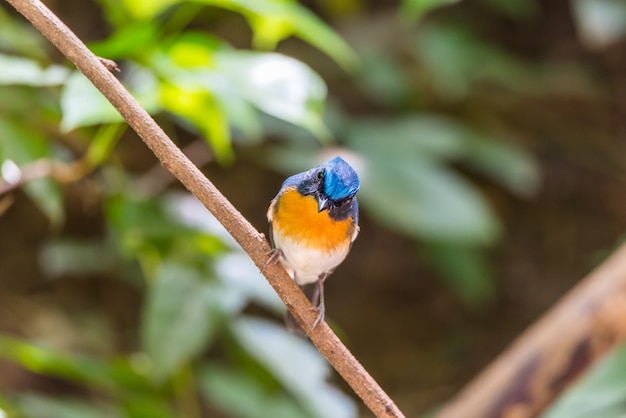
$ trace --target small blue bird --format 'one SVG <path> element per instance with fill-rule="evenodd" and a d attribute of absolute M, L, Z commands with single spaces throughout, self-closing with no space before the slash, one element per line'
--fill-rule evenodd
<path fill-rule="evenodd" d="M 360 185 L 357 173 L 349 164 L 338 156 L 326 163 L 302 173 L 297 174 L 286 179 L 276 197 L 272 200 L 267 214 L 270 225 L 270 240 L 273 247 L 272 256 L 268 262 L 278 259 L 299 286 L 301 286 L 319 313 L 310 333 L 324 317 L 325 312 L 324 295 L 324 281 L 345 258 L 359 232 L 358 221 L 358 204 L 355 196 Z M 294 317 L 287 313 L 286 322 L 291 330 L 301 331 Z"/>

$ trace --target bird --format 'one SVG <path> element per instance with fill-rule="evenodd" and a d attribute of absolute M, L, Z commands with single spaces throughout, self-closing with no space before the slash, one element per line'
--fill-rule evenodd
<path fill-rule="evenodd" d="M 302 173 L 296 174 L 286 179 L 276 196 L 271 202 L 267 213 L 272 249 L 267 263 L 279 261 L 295 281 L 303 290 L 319 313 L 307 335 L 324 319 L 325 312 L 324 293 L 324 281 L 347 256 L 359 232 L 359 211 L 356 194 L 360 186 L 360 180 L 354 168 L 339 156 L 329 161 Z M 289 330 L 304 333 L 293 316 L 287 311 L 285 321 Z"/>

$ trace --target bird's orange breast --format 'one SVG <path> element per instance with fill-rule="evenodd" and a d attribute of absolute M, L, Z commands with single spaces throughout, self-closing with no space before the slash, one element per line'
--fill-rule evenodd
<path fill-rule="evenodd" d="M 324 251 L 330 251 L 341 246 L 349 245 L 354 227 L 352 219 L 335 220 L 330 217 L 327 210 L 318 212 L 318 205 L 316 199 L 312 196 L 302 196 L 296 189 L 288 189 L 281 194 L 273 209 L 272 224 L 278 233 L 293 240 L 298 241 L 307 246 Z"/>

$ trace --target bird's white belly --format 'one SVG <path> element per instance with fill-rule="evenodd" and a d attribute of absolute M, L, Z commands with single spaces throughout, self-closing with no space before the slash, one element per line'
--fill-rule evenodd
<path fill-rule="evenodd" d="M 348 253 L 349 249 L 349 243 L 343 246 L 337 247 L 329 252 L 319 250 L 306 246 L 299 242 L 280 236 L 280 233 L 273 236 L 276 248 L 280 249 L 282 253 L 280 260 L 285 267 L 296 281 L 300 285 L 316 282 L 321 274 L 332 271 L 336 267 L 344 260 Z"/>

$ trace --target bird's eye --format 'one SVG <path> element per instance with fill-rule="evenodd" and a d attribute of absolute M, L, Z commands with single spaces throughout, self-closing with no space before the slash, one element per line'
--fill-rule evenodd
<path fill-rule="evenodd" d="M 348 197 L 346 198 L 345 198 L 339 202 L 338 201 L 338 206 L 340 206 L 349 205 L 352 201 L 353 197 Z"/>
<path fill-rule="evenodd" d="M 325 171 L 322 170 L 318 171 L 316 176 L 318 180 L 322 180 L 324 177 L 324 172 Z"/>

